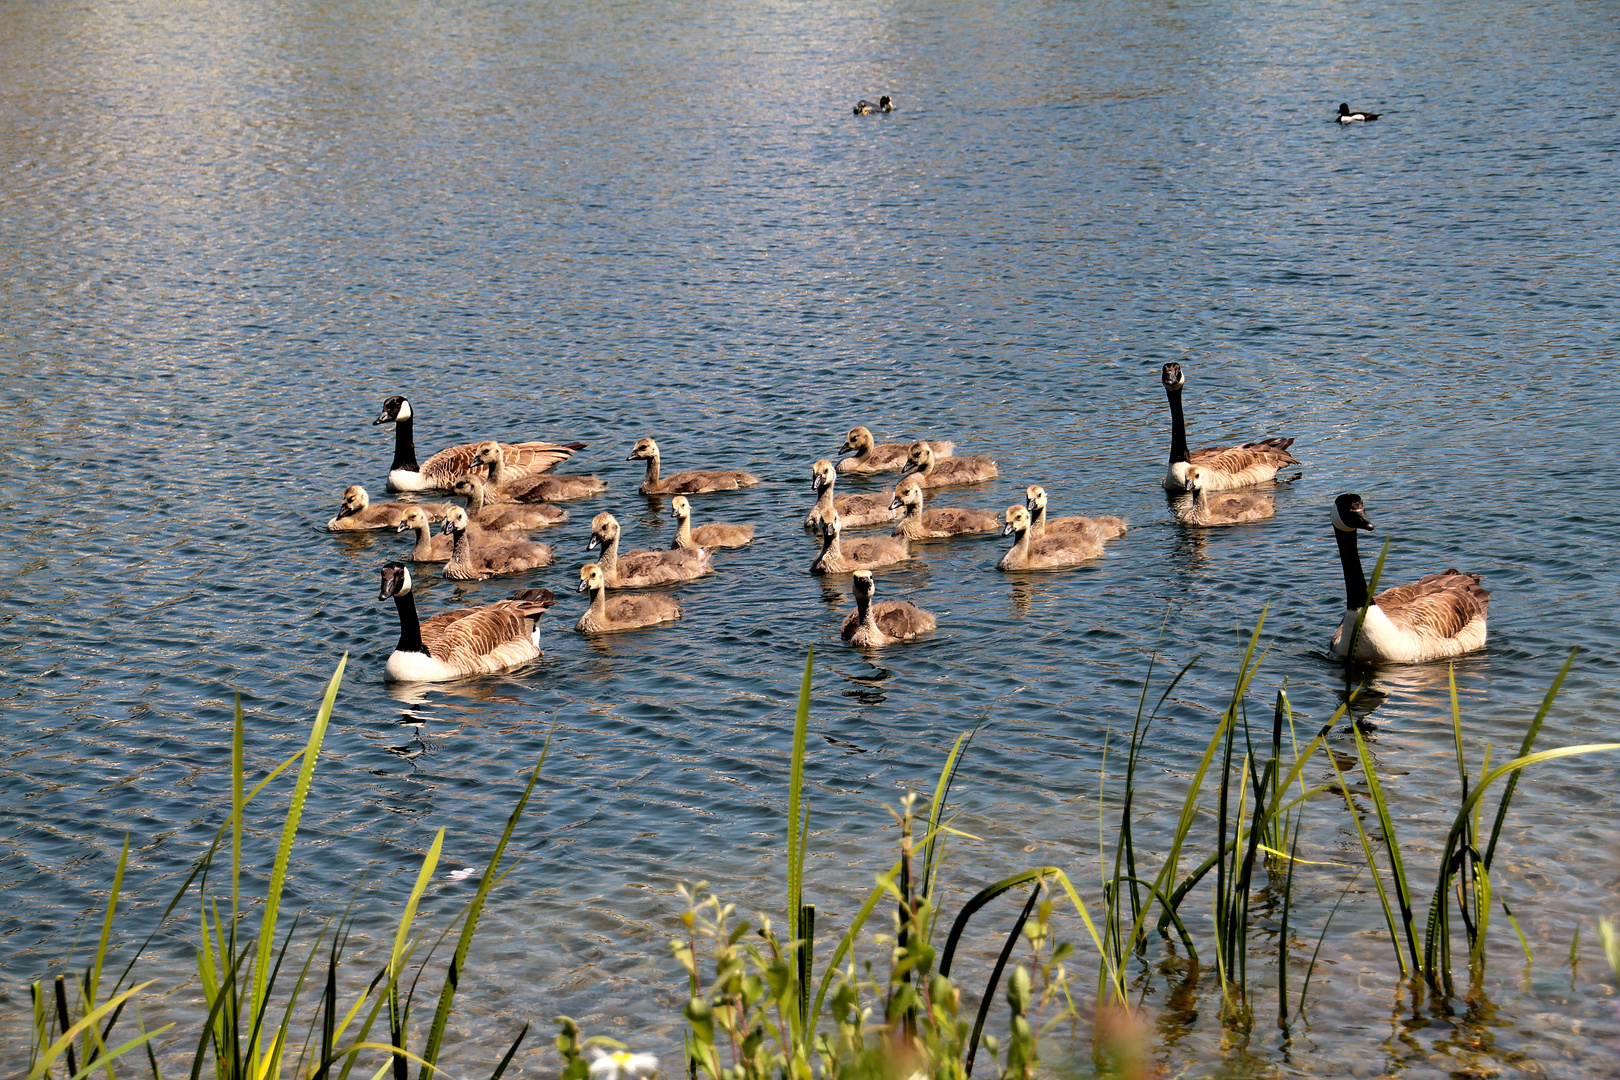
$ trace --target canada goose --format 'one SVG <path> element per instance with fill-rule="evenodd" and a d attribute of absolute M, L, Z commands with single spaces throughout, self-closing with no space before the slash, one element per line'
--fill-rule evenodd
<path fill-rule="evenodd" d="M 453 538 L 452 554 L 443 571 L 443 576 L 451 581 L 482 580 L 491 576 L 520 572 L 550 565 L 554 560 L 554 551 L 550 545 L 526 541 L 488 538 L 488 534 L 475 538 L 469 527 L 470 523 L 466 510 L 459 506 L 454 506 L 447 512 L 444 532 Z"/>
<path fill-rule="evenodd" d="M 1376 121 L 1380 114 L 1362 111 L 1351 111 L 1346 102 L 1340 102 L 1337 119 L 1340 124 L 1346 124 L 1356 122 Z"/>
<path fill-rule="evenodd" d="M 819 459 L 812 465 L 812 488 L 818 499 L 807 515 L 804 524 L 807 531 L 819 531 L 824 517 L 834 509 L 839 513 L 844 527 L 855 528 L 898 521 L 902 515 L 893 505 L 893 492 L 887 490 L 875 495 L 863 495 L 837 496 L 833 494 L 837 473 L 830 459 Z"/>
<path fill-rule="evenodd" d="M 1192 498 L 1174 506 L 1173 513 L 1182 524 L 1202 526 L 1219 526 L 1254 521 L 1272 517 L 1275 513 L 1275 504 L 1273 495 L 1248 492 L 1210 496 L 1205 485 L 1206 472 L 1200 465 L 1188 468 L 1185 481 Z"/>
<path fill-rule="evenodd" d="M 472 470 L 477 443 L 460 444 L 439 451 L 418 467 L 413 432 L 413 411 L 408 399 L 396 395 L 385 400 L 383 410 L 373 421 L 374 425 L 395 424 L 395 451 L 386 486 L 391 491 L 434 491 L 447 489 L 457 477 Z M 585 446 L 581 443 L 557 444 L 540 440 L 513 444 L 500 444 L 507 468 L 519 475 L 532 475 L 549 470 Z"/>
<path fill-rule="evenodd" d="M 575 630 L 581 634 L 623 631 L 673 621 L 680 617 L 682 611 L 677 601 L 666 595 L 642 593 L 617 595 L 610 602 L 606 597 L 606 579 L 599 565 L 593 562 L 581 565 L 579 591 L 592 593 L 591 603 L 575 624 Z"/>
<path fill-rule="evenodd" d="M 402 532 L 412 529 L 416 534 L 417 540 L 411 556 L 412 560 L 418 562 L 446 562 L 451 558 L 454 541 L 452 536 L 446 535 L 432 536 L 430 520 L 420 507 L 412 506 L 406 512 L 395 531 Z"/>
<path fill-rule="evenodd" d="M 638 549 L 621 555 L 618 550 L 621 533 L 619 524 L 612 514 L 605 512 L 595 515 L 587 550 L 602 549 L 599 565 L 608 587 L 619 589 L 667 584 L 691 580 L 712 571 L 709 553 L 703 548 L 651 551 Z"/>
<path fill-rule="evenodd" d="M 915 476 L 904 479 L 898 486 L 892 504 L 893 508 L 904 508 L 904 515 L 892 535 L 912 540 L 947 538 L 1000 531 L 1001 522 L 997 515 L 982 511 L 959 508 L 941 508 L 923 509 L 924 493 Z"/>
<path fill-rule="evenodd" d="M 841 637 L 857 648 L 874 648 L 901 641 L 911 640 L 935 628 L 935 616 L 906 601 L 891 601 L 873 604 L 874 582 L 870 570 L 858 570 L 852 575 L 857 609 L 845 617 L 841 630 Z"/>
<path fill-rule="evenodd" d="M 541 503 L 584 498 L 603 493 L 607 490 L 605 483 L 595 476 L 524 475 L 508 468 L 498 442 L 489 441 L 479 445 L 475 452 L 475 462 L 487 470 L 486 489 L 493 503 Z"/>
<path fill-rule="evenodd" d="M 997 564 L 1001 570 L 1059 569 L 1078 565 L 1103 554 L 1103 542 L 1092 535 L 1084 533 L 1051 534 L 1038 540 L 1029 536 L 1031 520 L 1026 506 L 1014 504 L 1006 509 L 1003 535 L 1015 535 L 1014 545 Z"/>
<path fill-rule="evenodd" d="M 457 479 L 451 486 L 451 493 L 467 499 L 467 511 L 474 526 L 493 531 L 521 531 L 552 527 L 569 519 L 566 510 L 544 503 L 488 505 L 487 500 L 488 486 L 475 474 L 467 474 Z"/>
<path fill-rule="evenodd" d="M 512 593 L 508 599 L 477 607 L 444 612 L 419 622 L 409 569 L 397 561 L 381 567 L 381 586 L 377 600 L 394 598 L 400 622 L 400 638 L 385 665 L 386 678 L 396 681 L 442 681 L 503 670 L 540 657 L 538 621 L 555 598 L 549 589 L 527 589 Z"/>
<path fill-rule="evenodd" d="M 351 485 L 342 492 L 340 510 L 337 516 L 329 520 L 327 527 L 330 531 L 359 531 L 397 528 L 409 508 L 419 507 L 434 521 L 443 519 L 447 508 L 444 504 L 388 502 L 372 504 L 365 488 L 360 485 Z"/>
<path fill-rule="evenodd" d="M 642 458 L 648 460 L 645 478 L 639 490 L 646 495 L 689 494 L 731 490 L 758 485 L 759 477 L 741 470 L 696 470 L 680 472 L 660 480 L 660 452 L 653 438 L 642 438 L 634 446 L 627 460 Z"/>
<path fill-rule="evenodd" d="M 1093 517 L 1077 516 L 1067 516 L 1053 519 L 1047 517 L 1048 499 L 1046 491 L 1040 485 L 1031 485 L 1026 488 L 1026 506 L 1031 518 L 1030 537 L 1037 540 L 1049 535 L 1070 534 L 1087 534 L 1100 541 L 1106 541 L 1124 534 L 1129 527 L 1124 518 L 1109 515 Z"/>
<path fill-rule="evenodd" d="M 706 524 L 695 529 L 690 525 L 691 507 L 685 496 L 675 496 L 672 500 L 672 509 L 677 521 L 677 528 L 671 547 L 678 549 L 697 549 L 732 548 L 744 546 L 753 542 L 754 526 L 719 522 Z"/>
<path fill-rule="evenodd" d="M 839 460 L 838 472 L 867 474 L 901 470 L 907 466 L 911 442 L 896 442 L 877 444 L 870 430 L 864 426 L 856 426 L 850 430 L 839 452 L 855 455 Z M 936 457 L 950 457 L 954 450 L 954 443 L 949 441 L 929 441 Z"/>
<path fill-rule="evenodd" d="M 908 452 L 909 465 L 907 475 L 914 476 L 924 488 L 962 485 L 976 483 L 995 478 L 998 474 L 996 463 L 989 458 L 980 456 L 939 458 L 929 443 L 920 441 L 912 444 Z"/>
<path fill-rule="evenodd" d="M 1163 365 L 1161 376 L 1172 416 L 1172 437 L 1168 467 L 1162 485 L 1172 492 L 1186 492 L 1185 476 L 1187 468 L 1194 463 L 1206 470 L 1206 490 L 1214 492 L 1250 486 L 1273 479 L 1277 471 L 1285 465 L 1301 463 L 1287 450 L 1295 440 L 1291 438 L 1270 438 L 1236 447 L 1204 448 L 1189 454 L 1180 395 L 1186 379 L 1179 364 L 1172 362 Z"/>
<path fill-rule="evenodd" d="M 846 544 L 840 542 L 841 519 L 837 509 L 822 518 L 823 549 L 810 567 L 810 573 L 846 573 L 860 569 L 874 569 L 896 564 L 912 558 L 908 543 L 903 537 L 884 536 L 852 541 Z"/>
<path fill-rule="evenodd" d="M 853 115 L 867 115 L 877 113 L 888 113 L 893 111 L 893 104 L 889 95 L 882 95 L 876 104 L 862 98 L 853 106 Z"/>
<path fill-rule="evenodd" d="M 1345 581 L 1347 609 L 1331 639 L 1331 651 L 1343 657 L 1363 607 L 1366 611 L 1355 652 L 1357 659 L 1412 663 L 1459 654 L 1481 648 L 1485 642 L 1489 593 L 1481 585 L 1481 575 L 1451 569 L 1424 577 L 1412 584 L 1382 590 L 1368 607 L 1368 586 L 1359 558 L 1357 529 L 1373 530 L 1360 495 L 1343 493 L 1335 500 L 1332 521 Z"/>

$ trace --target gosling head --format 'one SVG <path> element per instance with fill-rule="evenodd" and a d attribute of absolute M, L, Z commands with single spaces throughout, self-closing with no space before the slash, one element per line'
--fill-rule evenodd
<path fill-rule="evenodd" d="M 447 510 L 443 532 L 446 535 L 461 535 L 469 528 L 470 520 L 464 508 L 457 506 L 452 506 Z"/>
<path fill-rule="evenodd" d="M 1026 508 L 1032 515 L 1045 510 L 1047 503 L 1047 494 L 1041 485 L 1029 485 L 1026 489 Z"/>
<path fill-rule="evenodd" d="M 874 579 L 870 570 L 856 570 L 853 575 L 853 584 L 855 593 L 858 599 L 869 600 L 874 592 Z"/>
<path fill-rule="evenodd" d="M 429 528 L 429 520 L 424 510 L 419 507 L 412 507 L 405 511 L 401 521 L 396 527 L 396 532 L 425 529 Z"/>
<path fill-rule="evenodd" d="M 384 565 L 380 569 L 381 580 L 378 601 L 394 597 L 409 596 L 412 591 L 412 579 L 409 569 L 401 562 L 395 561 Z"/>
<path fill-rule="evenodd" d="M 605 578 L 598 564 L 593 561 L 582 565 L 579 572 L 580 578 L 579 584 L 575 589 L 579 592 L 592 592 L 599 591 L 605 588 Z"/>
<path fill-rule="evenodd" d="M 672 512 L 678 521 L 689 519 L 691 514 L 691 507 L 689 501 L 685 496 L 677 495 L 671 501 Z"/>
<path fill-rule="evenodd" d="M 644 437 L 637 441 L 626 460 L 641 459 L 648 459 L 657 460 L 659 456 L 659 449 L 655 441 L 649 437 Z"/>
<path fill-rule="evenodd" d="M 863 454 L 875 447 L 875 442 L 871 432 L 864 426 L 856 426 L 849 431 L 845 441 L 840 449 L 840 453 L 848 453 Z"/>
<path fill-rule="evenodd" d="M 907 474 L 927 472 L 934 465 L 934 455 L 931 447 L 926 441 L 919 441 L 912 444 L 908 451 L 908 465 L 906 470 Z"/>
<path fill-rule="evenodd" d="M 923 500 L 923 493 L 919 481 L 914 477 L 907 477 L 897 486 L 894 498 L 889 507 L 891 511 L 905 506 L 908 510 L 913 506 L 920 506 Z"/>
<path fill-rule="evenodd" d="M 591 534 L 587 546 L 587 551 L 608 546 L 620 536 L 620 526 L 616 519 L 611 513 L 603 512 L 598 514 L 593 518 Z"/>
<path fill-rule="evenodd" d="M 831 461 L 827 459 L 819 459 L 812 465 L 812 489 L 817 496 L 834 485 L 836 477 L 836 471 Z"/>
<path fill-rule="evenodd" d="M 503 464 L 503 454 L 499 444 L 493 441 L 489 441 L 481 444 L 475 449 L 474 460 L 481 465 Z"/>
<path fill-rule="evenodd" d="M 1339 495 L 1334 503 L 1332 514 L 1333 527 L 1338 531 L 1353 533 L 1357 528 L 1372 532 L 1374 527 L 1365 513 L 1362 497 L 1358 494 L 1348 493 Z"/>
<path fill-rule="evenodd" d="M 837 539 L 841 529 L 841 517 L 835 508 L 830 512 L 824 512 L 821 516 L 821 531 L 824 537 L 830 539 Z"/>
<path fill-rule="evenodd" d="M 1005 513 L 1005 524 L 1002 535 L 1024 535 L 1030 527 L 1030 515 L 1024 506 L 1016 504 L 1008 507 Z"/>
<path fill-rule="evenodd" d="M 396 423 L 410 420 L 413 414 L 410 404 L 406 398 L 397 395 L 386 398 L 382 411 L 373 421 L 373 426 L 388 423 Z"/>
<path fill-rule="evenodd" d="M 464 474 L 456 479 L 452 484 L 450 489 L 452 493 L 463 497 L 472 498 L 482 493 L 483 483 L 478 477 L 470 474 Z"/>
<path fill-rule="evenodd" d="M 1183 479 L 1183 487 L 1188 493 L 1196 495 L 1204 491 L 1204 486 L 1207 479 L 1207 473 L 1200 467 L 1195 465 L 1188 468 Z"/>
<path fill-rule="evenodd" d="M 1180 390 L 1186 381 L 1180 364 L 1175 362 L 1164 363 L 1161 372 L 1161 379 L 1166 390 Z"/>

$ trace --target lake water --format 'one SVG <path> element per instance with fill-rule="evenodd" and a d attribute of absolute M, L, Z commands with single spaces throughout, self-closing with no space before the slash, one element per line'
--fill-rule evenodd
<path fill-rule="evenodd" d="M 120 845 L 130 836 L 129 930 L 144 934 L 226 813 L 232 696 L 242 694 L 251 764 L 261 771 L 298 748 L 337 658 L 351 656 L 301 836 L 290 901 L 328 913 L 362 890 L 361 966 L 370 969 L 433 832 L 446 826 L 445 866 L 423 909 L 440 926 L 476 884 L 446 876 L 485 857 L 550 731 L 554 748 L 477 944 L 448 1061 L 476 1072 L 530 1019 L 522 1075 L 547 1075 L 555 1014 L 677 1060 L 682 984 L 667 953 L 683 881 L 706 881 L 744 910 L 780 910 L 790 710 L 807 649 L 816 648 L 810 762 L 812 885 L 824 927 L 842 926 L 894 849 L 887 806 L 932 779 L 956 734 L 982 724 L 958 782 L 953 899 L 1024 865 L 1060 864 L 1095 895 L 1098 794 L 1146 677 L 1201 657 L 1169 701 L 1143 766 L 1140 836 L 1163 838 L 1263 607 L 1270 650 L 1253 694 L 1263 712 L 1282 683 L 1311 724 L 1336 708 L 1342 676 L 1324 650 L 1343 598 L 1326 508 L 1340 491 L 1364 494 L 1394 583 L 1453 565 L 1483 573 L 1492 594 L 1489 647 L 1456 666 L 1471 761 L 1506 759 L 1570 648 L 1581 650 L 1539 745 L 1603 741 L 1616 735 L 1620 509 L 1606 489 L 1620 451 L 1615 263 L 1620 250 L 1620 12 L 1606 4 L 1109 3 L 164 5 L 138 1 L 0 7 L 0 508 L 0 692 L 9 735 L 0 765 L 0 1039 L 21 1051 L 29 981 L 93 944 Z M 1620 911 L 1620 828 L 1614 754 L 1546 764 L 1520 788 L 1496 875 L 1536 958 L 1497 919 L 1487 980 L 1448 1010 L 1404 1000 L 1365 872 L 1333 921 L 1297 1038 L 1226 1036 L 1213 990 L 1167 1005 L 1153 976 L 1158 1053 L 1170 1075 L 1614 1076 L 1620 1022 L 1595 923 Z M 375 574 L 406 542 L 324 532 L 345 484 L 381 492 L 392 444 L 370 420 L 390 393 L 412 397 L 422 452 L 480 436 L 588 442 L 566 471 L 600 474 L 610 493 L 572 506 L 553 569 L 461 587 L 428 576 L 423 611 L 491 600 L 522 584 L 556 589 L 541 661 L 507 675 L 411 694 L 381 680 L 398 629 Z M 1036 576 L 996 572 L 1000 538 L 921 545 L 917 561 L 878 576 L 880 598 L 908 597 L 939 615 L 935 634 L 867 661 L 837 640 L 850 583 L 809 577 L 808 471 L 857 422 L 890 439 L 931 434 L 998 459 L 1000 479 L 938 500 L 999 511 L 1041 482 L 1056 513 L 1121 513 L 1134 529 L 1084 570 Z M 767 477 L 755 490 L 693 499 L 698 520 L 753 522 L 759 538 L 679 593 L 687 614 L 674 627 L 592 641 L 571 633 L 590 514 L 613 510 L 630 546 L 664 546 L 673 525 L 666 502 L 639 497 L 630 444 L 654 434 L 670 468 L 743 467 Z M 1158 366 L 1183 363 L 1193 446 L 1291 434 L 1304 476 L 1279 491 L 1274 521 L 1203 533 L 1176 525 L 1159 488 L 1169 431 Z M 1387 670 L 1371 743 L 1425 895 L 1456 792 L 1444 666 Z M 1297 973 L 1360 853 L 1342 803 L 1314 802 L 1293 947 Z M 152 971 L 182 986 L 192 915 L 152 947 Z M 267 863 L 277 818 L 265 807 L 249 855 Z M 1333 123 L 1339 100 L 1384 114 L 1368 126 Z M 897 112 L 856 118 L 850 104 L 884 92 Z M 148 1011 L 185 1010 L 195 986 Z"/>

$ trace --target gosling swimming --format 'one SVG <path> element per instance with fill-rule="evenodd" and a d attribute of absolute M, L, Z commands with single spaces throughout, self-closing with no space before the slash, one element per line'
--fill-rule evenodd
<path fill-rule="evenodd" d="M 642 458 L 647 461 L 646 475 L 639 490 L 646 495 L 691 494 L 733 490 L 757 485 L 760 481 L 757 476 L 742 470 L 692 470 L 680 472 L 660 479 L 660 451 L 653 438 L 642 438 L 634 446 L 627 460 Z"/>
<path fill-rule="evenodd" d="M 909 466 L 907 475 L 914 476 L 924 488 L 964 485 L 986 481 L 998 476 L 997 465 L 993 460 L 982 456 L 939 458 L 929 443 L 920 441 L 912 444 L 908 452 Z"/>
<path fill-rule="evenodd" d="M 844 527 L 855 528 L 898 521 L 901 516 L 899 510 L 893 507 L 893 491 L 885 491 L 876 495 L 861 494 L 845 496 L 834 496 L 837 473 L 830 459 L 819 459 L 812 466 L 812 490 L 817 494 L 817 500 L 805 518 L 804 526 L 807 531 L 819 531 L 826 515 L 835 510 L 839 513 Z"/>
<path fill-rule="evenodd" d="M 912 558 L 907 541 L 901 537 L 884 536 L 851 541 L 843 544 L 840 538 L 841 523 L 839 513 L 835 510 L 822 519 L 823 548 L 810 567 L 811 574 L 846 573 L 861 569 L 873 569 L 894 565 Z"/>
<path fill-rule="evenodd" d="M 837 467 L 839 472 L 848 473 L 869 474 L 903 470 L 909 463 L 908 453 L 912 442 L 894 442 L 877 444 L 870 430 L 864 426 L 855 426 L 849 432 L 839 452 L 854 455 L 840 460 Z M 928 442 L 936 457 L 950 457 L 954 451 L 954 442 L 935 440 Z"/>
<path fill-rule="evenodd" d="M 1057 534 L 1034 540 L 1029 534 L 1031 522 L 1026 506 L 1014 504 L 1006 509 L 1003 534 L 1016 537 L 1013 546 L 996 565 L 1004 570 L 1061 569 L 1079 565 L 1103 554 L 1103 542 L 1090 535 L 1082 533 Z"/>
<path fill-rule="evenodd" d="M 892 507 L 904 509 L 904 516 L 891 535 L 912 540 L 947 538 L 1001 531 L 1002 523 L 997 515 L 983 511 L 960 508 L 937 508 L 923 509 L 924 494 L 918 479 L 913 476 L 905 479 L 898 485 Z"/>
<path fill-rule="evenodd" d="M 857 609 L 846 616 L 841 629 L 841 638 L 858 648 L 875 648 L 898 642 L 912 640 L 934 629 L 937 621 L 933 615 L 906 601 L 890 601 L 873 604 L 874 583 L 870 570 L 858 570 L 852 575 Z"/>
<path fill-rule="evenodd" d="M 734 548 L 749 545 L 754 537 L 754 526 L 720 522 L 709 523 L 694 529 L 691 524 L 691 506 L 687 497 L 678 495 L 671 500 L 671 507 L 677 522 L 677 529 L 672 542 L 672 548 L 691 550 L 696 549 Z"/>
<path fill-rule="evenodd" d="M 606 578 L 598 564 L 593 562 L 581 565 L 578 591 L 591 593 L 590 605 L 576 623 L 574 629 L 581 634 L 609 633 L 651 626 L 674 621 L 682 615 L 679 603 L 670 596 L 659 594 L 620 594 L 609 600 L 606 596 Z"/>
<path fill-rule="evenodd" d="M 599 565 L 608 587 L 618 589 L 661 585 L 691 580 L 713 571 L 709 553 L 703 548 L 656 551 L 634 550 L 621 555 L 619 549 L 621 531 L 618 521 L 612 514 L 604 512 L 595 516 L 587 550 L 602 549 Z"/>

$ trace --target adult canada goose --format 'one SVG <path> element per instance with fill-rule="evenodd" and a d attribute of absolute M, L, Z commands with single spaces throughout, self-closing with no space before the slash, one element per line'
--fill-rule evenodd
<path fill-rule="evenodd" d="M 836 508 L 844 527 L 855 528 L 898 521 L 901 516 L 899 510 L 893 507 L 893 492 L 887 490 L 875 495 L 834 496 L 837 472 L 829 459 L 819 459 L 812 465 L 812 488 L 818 499 L 807 515 L 804 524 L 807 531 L 819 531 L 824 517 Z"/>
<path fill-rule="evenodd" d="M 841 637 L 857 648 L 874 648 L 901 641 L 911 640 L 935 628 L 936 621 L 933 615 L 906 601 L 889 601 L 873 604 L 874 582 L 870 570 L 858 570 L 852 575 L 857 609 L 846 616 L 841 629 Z"/>
<path fill-rule="evenodd" d="M 352 484 L 342 492 L 339 514 L 328 521 L 327 528 L 331 531 L 362 531 L 397 528 L 409 508 L 419 507 L 434 521 L 443 519 L 447 508 L 444 504 L 388 502 L 371 504 L 365 487 Z"/>
<path fill-rule="evenodd" d="M 902 470 L 908 465 L 911 442 L 896 442 L 877 444 L 870 430 L 864 426 L 856 426 L 850 430 L 839 452 L 854 455 L 840 460 L 837 467 L 839 472 L 867 474 Z M 954 451 L 954 442 L 937 440 L 928 442 L 937 458 L 949 457 Z"/>
<path fill-rule="evenodd" d="M 853 111 L 854 115 L 868 115 L 876 113 L 888 113 L 893 111 L 893 104 L 890 96 L 882 95 L 877 104 L 861 98 L 854 106 Z"/>
<path fill-rule="evenodd" d="M 920 441 L 912 444 L 908 451 L 908 466 L 907 475 L 915 477 L 924 489 L 977 483 L 995 478 L 998 474 L 996 463 L 987 457 L 978 456 L 939 458 L 929 443 Z"/>
<path fill-rule="evenodd" d="M 555 598 L 549 589 L 527 589 L 512 593 L 509 598 L 479 607 L 447 611 L 419 622 L 410 570 L 400 562 L 391 562 L 381 568 L 381 586 L 377 600 L 394 598 L 400 622 L 400 638 L 384 667 L 386 678 L 396 681 L 443 681 L 504 670 L 540 657 L 538 621 Z"/>
<path fill-rule="evenodd" d="M 487 534 L 474 538 L 466 511 L 461 506 L 454 506 L 447 512 L 444 532 L 453 538 L 452 553 L 442 573 L 449 580 L 482 580 L 491 576 L 520 572 L 550 565 L 554 562 L 554 551 L 550 545 L 520 540 L 494 539 Z"/>
<path fill-rule="evenodd" d="M 1340 124 L 1359 122 L 1376 121 L 1381 114 L 1363 111 L 1352 111 L 1346 102 L 1340 102 L 1337 119 Z"/>
<path fill-rule="evenodd" d="M 959 508 L 939 508 L 923 509 L 924 493 L 915 476 L 905 479 L 897 486 L 892 508 L 904 508 L 904 515 L 892 535 L 912 540 L 947 538 L 1000 531 L 1001 522 L 997 515 L 982 511 Z"/>
<path fill-rule="evenodd" d="M 395 426 L 395 451 L 387 482 L 388 489 L 395 491 L 435 491 L 448 489 L 457 477 L 472 470 L 477 443 L 466 443 L 440 450 L 419 467 L 414 442 L 413 426 L 414 414 L 408 399 L 396 395 L 385 400 L 383 410 L 373 422 L 374 426 L 392 422 Z M 501 444 L 506 467 L 518 475 L 533 475 L 549 470 L 585 446 L 581 443 L 560 444 L 541 441 L 529 441 L 515 444 Z"/>
<path fill-rule="evenodd" d="M 1029 513 L 1031 523 L 1029 532 L 1032 539 L 1040 539 L 1048 535 L 1076 533 L 1090 535 L 1100 541 L 1106 541 L 1125 534 L 1129 524 L 1122 518 L 1110 515 L 1091 517 L 1082 516 L 1048 517 L 1048 495 L 1040 485 L 1029 485 L 1026 489 L 1026 508 Z"/>
<path fill-rule="evenodd" d="M 634 446 L 627 460 L 642 458 L 648 460 L 645 478 L 639 490 L 646 495 L 689 494 L 731 490 L 758 485 L 760 481 L 757 476 L 742 470 L 694 470 L 680 472 L 660 480 L 660 452 L 653 438 L 642 438 Z"/>
<path fill-rule="evenodd" d="M 581 565 L 578 591 L 591 593 L 590 605 L 575 624 L 575 630 L 583 634 L 622 631 L 674 621 L 680 617 L 682 611 L 677 601 L 666 595 L 642 593 L 638 594 L 620 594 L 610 600 L 606 599 L 606 579 L 599 565 L 593 562 Z"/>
<path fill-rule="evenodd" d="M 823 548 L 810 568 L 810 573 L 846 573 L 861 569 L 877 569 L 912 559 L 907 540 L 894 536 L 881 536 L 842 543 L 840 538 L 841 522 L 838 511 L 834 510 L 822 520 Z"/>
<path fill-rule="evenodd" d="M 1013 546 L 996 565 L 1003 570 L 1057 569 L 1075 566 L 1103 554 L 1103 542 L 1092 535 L 1084 533 L 1051 534 L 1038 540 L 1029 536 L 1031 520 L 1026 506 L 1014 504 L 1006 509 L 1003 534 L 1016 537 Z"/>
<path fill-rule="evenodd" d="M 677 528 L 671 547 L 679 549 L 705 549 L 741 547 L 751 543 L 754 536 L 754 526 L 719 522 L 706 524 L 695 529 L 691 525 L 691 506 L 685 496 L 675 496 L 670 503 L 677 522 Z"/>
<path fill-rule="evenodd" d="M 1273 495 L 1249 492 L 1213 495 L 1209 494 L 1205 485 L 1205 469 L 1195 465 L 1188 469 L 1185 480 L 1191 498 L 1176 505 L 1173 509 L 1174 516 L 1183 524 L 1202 526 L 1214 526 L 1236 524 L 1269 518 L 1275 514 L 1275 504 Z"/>
<path fill-rule="evenodd" d="M 507 467 L 504 454 L 497 442 L 489 441 L 479 445 L 475 452 L 475 462 L 486 470 L 486 489 L 493 503 L 541 503 L 584 498 L 604 493 L 608 487 L 596 476 L 523 475 Z"/>
<path fill-rule="evenodd" d="M 410 530 L 415 532 L 417 539 L 411 555 L 414 562 L 446 562 L 451 558 L 454 541 L 451 535 L 432 536 L 430 520 L 420 507 L 414 506 L 407 510 L 395 531 L 402 532 Z"/>
<path fill-rule="evenodd" d="M 491 531 L 521 531 L 551 527 L 568 520 L 568 514 L 565 510 L 545 503 L 489 505 L 487 501 L 488 487 L 476 475 L 468 474 L 457 479 L 451 486 L 451 492 L 467 500 L 466 510 L 474 526 Z"/>
<path fill-rule="evenodd" d="M 1280 468 L 1301 463 L 1287 450 L 1295 440 L 1291 438 L 1271 438 L 1234 447 L 1211 447 L 1189 453 L 1181 401 L 1185 377 L 1179 364 L 1173 362 L 1162 365 L 1161 377 L 1170 407 L 1172 422 L 1172 437 L 1167 472 L 1161 484 L 1172 492 L 1186 492 L 1185 471 L 1195 463 L 1206 471 L 1206 490 L 1221 491 L 1250 486 L 1273 479 Z"/>
<path fill-rule="evenodd" d="M 1481 648 L 1485 642 L 1489 593 L 1481 584 L 1481 575 L 1450 569 L 1420 578 L 1417 582 L 1380 591 L 1368 607 L 1368 586 L 1359 558 L 1357 529 L 1373 530 L 1359 494 L 1341 494 L 1334 503 L 1332 522 L 1345 580 L 1346 611 L 1330 642 L 1333 653 L 1345 656 L 1359 616 L 1366 609 L 1355 651 L 1356 659 L 1412 663 L 1455 655 Z"/>
<path fill-rule="evenodd" d="M 691 580 L 712 571 L 709 553 L 703 548 L 654 551 L 638 549 L 621 555 L 618 551 L 621 533 L 619 524 L 612 514 L 604 512 L 595 515 L 587 550 L 602 549 L 599 565 L 608 587 L 618 589 L 661 585 Z"/>

